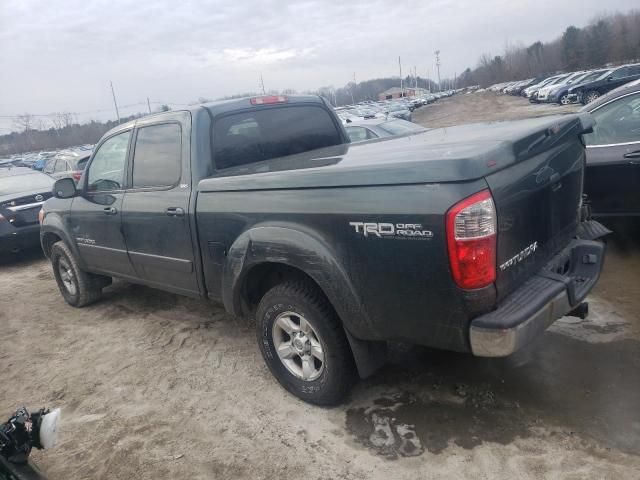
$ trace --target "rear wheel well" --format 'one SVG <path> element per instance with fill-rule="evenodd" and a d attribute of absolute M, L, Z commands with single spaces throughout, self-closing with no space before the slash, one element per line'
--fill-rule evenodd
<path fill-rule="evenodd" d="M 311 284 L 326 298 L 326 296 L 315 280 L 306 273 L 298 268 L 283 264 L 270 262 L 266 262 L 255 266 L 247 273 L 243 282 L 240 294 L 241 303 L 243 312 L 250 314 L 254 313 L 262 297 L 271 289 L 277 285 L 289 281 L 298 281 Z"/>
<path fill-rule="evenodd" d="M 63 240 L 59 236 L 54 233 L 48 232 L 43 234 L 42 240 L 42 244 L 43 250 L 47 258 L 49 258 L 51 253 L 52 246 L 57 242 Z"/>

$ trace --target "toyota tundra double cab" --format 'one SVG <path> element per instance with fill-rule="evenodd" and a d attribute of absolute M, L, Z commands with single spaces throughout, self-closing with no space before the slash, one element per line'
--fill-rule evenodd
<path fill-rule="evenodd" d="M 307 402 L 326 405 L 340 403 L 357 376 L 366 377 L 384 363 L 387 341 L 400 341 L 491 357 L 510 355 L 524 346 L 562 315 L 586 315 L 584 299 L 599 278 L 605 249 L 597 239 L 608 231 L 588 217 L 582 195 L 586 151 L 581 136 L 593 127 L 589 114 L 548 117 L 508 123 L 466 125 L 351 145 L 338 117 L 323 98 L 311 96 L 268 96 L 211 103 L 145 117 L 116 127 L 98 142 L 77 186 L 72 179 L 58 179 L 41 213 L 41 243 L 62 295 L 69 304 L 79 308 L 96 301 L 113 277 L 171 292 L 221 302 L 230 314 L 255 318 L 258 344 L 267 366 L 283 387 Z"/>

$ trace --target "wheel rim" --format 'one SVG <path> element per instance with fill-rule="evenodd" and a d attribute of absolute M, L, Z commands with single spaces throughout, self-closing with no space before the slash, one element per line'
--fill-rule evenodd
<path fill-rule="evenodd" d="M 316 379 L 322 374 L 325 364 L 325 356 L 320 338 L 310 323 L 302 316 L 294 312 L 284 312 L 277 317 L 273 325 L 272 331 L 273 341 L 278 357 L 287 370 L 297 378 L 306 381 L 312 381 Z"/>
<path fill-rule="evenodd" d="M 65 259 L 60 259 L 58 263 L 58 272 L 63 285 L 69 294 L 75 295 L 77 290 L 75 282 L 75 277 L 72 269 L 68 263 Z"/>
<path fill-rule="evenodd" d="M 591 92 L 587 97 L 587 103 L 589 103 L 593 101 L 599 97 L 599 94 L 596 92 Z"/>
<path fill-rule="evenodd" d="M 565 95 L 561 97 L 560 102 L 563 105 L 568 105 L 570 102 L 568 96 L 569 95 Z"/>

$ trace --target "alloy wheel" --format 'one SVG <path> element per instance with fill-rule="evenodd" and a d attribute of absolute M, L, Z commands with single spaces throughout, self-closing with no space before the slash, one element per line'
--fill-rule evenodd
<path fill-rule="evenodd" d="M 61 280 L 65 288 L 70 295 L 76 295 L 77 290 L 74 273 L 72 269 L 65 258 L 61 258 L 58 263 L 58 271 Z"/>
<path fill-rule="evenodd" d="M 287 370 L 297 378 L 306 381 L 312 381 L 316 379 L 322 374 L 325 364 L 325 355 L 320 338 L 310 323 L 302 316 L 294 312 L 284 312 L 277 317 L 273 325 L 272 332 L 273 340 L 276 351 L 280 360 Z"/>

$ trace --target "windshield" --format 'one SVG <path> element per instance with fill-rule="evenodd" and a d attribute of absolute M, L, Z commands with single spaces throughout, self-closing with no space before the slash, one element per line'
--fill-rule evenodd
<path fill-rule="evenodd" d="M 44 174 L 36 173 L 28 173 L 24 174 L 19 174 L 8 176 L 0 176 L 0 196 L 9 195 L 35 190 L 39 190 L 46 191 L 51 189 L 54 182 L 52 178 Z"/>

